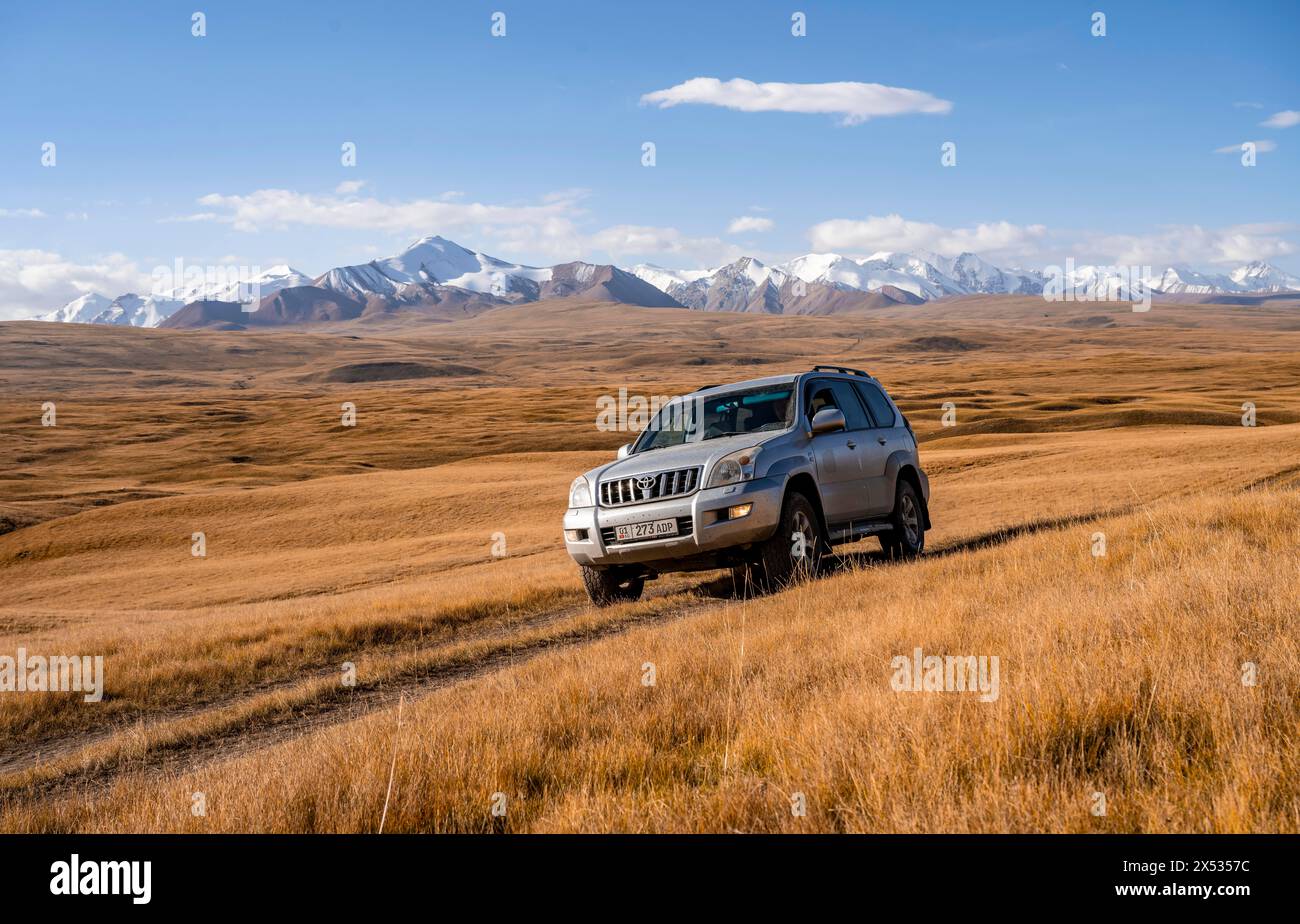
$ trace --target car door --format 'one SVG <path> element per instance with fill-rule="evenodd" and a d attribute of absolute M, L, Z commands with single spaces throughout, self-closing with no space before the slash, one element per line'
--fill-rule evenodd
<path fill-rule="evenodd" d="M 867 480 L 870 499 L 869 514 L 873 517 L 885 516 L 892 512 L 894 501 L 894 485 L 889 477 L 888 460 L 898 450 L 911 450 L 912 442 L 900 415 L 878 386 L 868 381 L 857 381 L 854 385 L 872 417 L 872 427 L 865 437 L 861 459 L 864 476 Z"/>
<path fill-rule="evenodd" d="M 864 484 L 859 452 L 868 442 L 871 422 L 858 396 L 847 381 L 826 378 L 812 380 L 807 387 L 805 404 L 808 429 L 817 411 L 827 407 L 838 408 L 845 416 L 846 430 L 816 435 L 811 439 L 824 511 L 828 524 L 839 525 L 866 518 L 870 503 L 869 496 Z"/>

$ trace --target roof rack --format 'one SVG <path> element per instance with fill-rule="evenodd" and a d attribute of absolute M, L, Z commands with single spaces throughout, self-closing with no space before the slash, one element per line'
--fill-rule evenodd
<path fill-rule="evenodd" d="M 814 365 L 812 372 L 823 372 L 827 371 L 850 375 L 856 375 L 871 378 L 870 374 L 865 371 L 844 366 L 823 364 Z"/>

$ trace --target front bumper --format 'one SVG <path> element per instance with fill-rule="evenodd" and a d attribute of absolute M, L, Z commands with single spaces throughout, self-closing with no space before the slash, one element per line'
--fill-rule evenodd
<path fill-rule="evenodd" d="M 714 565 L 724 551 L 768 539 L 778 526 L 784 490 L 784 479 L 778 476 L 701 490 L 687 496 L 618 507 L 587 507 L 567 510 L 564 517 L 565 543 L 570 556 L 579 564 L 600 567 L 634 564 L 648 565 L 651 570 L 680 570 L 695 563 L 702 567 Z M 666 519 L 677 519 L 680 535 L 660 539 L 618 542 L 612 538 L 616 526 Z M 735 520 L 727 519 L 729 507 L 751 503 L 750 514 Z M 569 539 L 573 530 L 586 538 Z"/>

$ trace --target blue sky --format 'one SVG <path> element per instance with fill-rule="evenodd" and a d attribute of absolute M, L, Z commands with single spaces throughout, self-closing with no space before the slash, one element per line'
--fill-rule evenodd
<path fill-rule="evenodd" d="M 1157 2 L 650 3 L 188 2 L 21 3 L 0 9 L 0 318 L 46 309 L 92 287 L 112 297 L 177 258 L 193 263 L 291 264 L 307 274 L 392 253 L 417 236 L 436 233 L 503 258 L 542 264 L 577 258 L 686 267 L 714 265 L 743 253 L 774 261 L 816 249 L 864 255 L 878 249 L 975 250 L 1006 264 L 1037 266 L 1062 260 L 1183 263 L 1218 271 L 1255 256 L 1300 273 L 1300 125 L 1261 126 L 1278 113 L 1300 111 L 1300 3 Z M 702 102 L 659 108 L 641 97 L 701 77 L 795 84 L 857 82 L 915 91 L 951 104 L 946 113 L 880 115 L 849 125 L 841 112 L 742 111 Z M 1262 140 L 1255 167 L 1243 167 L 1237 144 Z M 957 166 L 940 166 L 940 145 L 955 142 Z M 807 36 L 790 35 L 794 10 L 807 15 Z M 340 145 L 357 144 L 357 166 L 342 166 Z M 206 37 L 190 34 L 194 10 L 206 13 Z M 505 12 L 506 36 L 490 35 L 492 12 Z M 1106 13 L 1106 36 L 1091 35 L 1093 11 Z M 656 166 L 642 166 L 642 143 L 656 145 Z M 55 142 L 56 166 L 40 164 L 46 141 Z"/>

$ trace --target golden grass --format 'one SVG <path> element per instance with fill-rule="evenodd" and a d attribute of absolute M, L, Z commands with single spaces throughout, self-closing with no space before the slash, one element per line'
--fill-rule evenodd
<path fill-rule="evenodd" d="M 72 694 L 0 696 L 0 828 L 7 830 L 373 830 L 396 742 L 399 769 L 385 830 L 1297 830 L 1296 747 L 1296 493 L 1300 478 L 1300 342 L 1293 310 L 1163 306 L 1144 316 L 1101 306 L 1045 306 L 1037 299 L 984 299 L 834 318 L 766 318 L 574 305 L 528 306 L 427 328 L 225 333 L 135 331 L 0 323 L 0 649 L 105 654 L 108 694 L 94 707 Z M 592 612 L 556 535 L 567 482 L 627 438 L 594 429 L 595 396 L 625 387 L 653 395 L 794 368 L 827 358 L 862 364 L 883 378 L 916 426 L 933 487 L 931 548 L 955 550 L 911 565 L 884 565 L 852 546 L 848 571 L 768 599 L 728 600 L 706 575 L 663 579 L 640 604 Z M 957 694 L 893 694 L 887 660 L 920 645 L 928 653 L 999 655 L 1004 694 L 991 706 Z M 348 383 L 326 381 L 349 364 L 384 361 L 454 365 L 452 379 Z M 194 787 L 210 794 L 207 819 L 188 815 Z M 488 796 L 500 790 L 511 800 L 505 820 L 488 814 Z M 339 402 L 358 402 L 359 427 L 339 427 Z M 942 333 L 974 347 L 945 353 L 926 338 Z M 1260 663 L 1259 686 L 1240 687 L 1241 661 Z M 42 401 L 58 402 L 59 427 L 38 426 Z M 1092 560 L 1089 536 L 1107 531 L 1111 555 Z M 1240 427 L 1241 402 L 1257 403 L 1261 427 Z M 339 687 L 342 661 L 358 665 L 358 687 Z M 207 533 L 208 557 L 190 556 L 190 533 Z M 1107 816 L 1088 814 L 1090 792 L 1107 793 Z M 392 738 L 397 696 L 406 696 L 402 738 Z M 958 427 L 940 426 L 942 402 L 957 403 Z M 640 686 L 643 662 L 657 664 L 658 686 Z M 794 791 L 808 798 L 806 819 L 788 812 Z M 509 558 L 491 557 L 496 532 L 506 534 Z M 1104 312 L 1113 328 L 1074 326 Z"/>
<path fill-rule="evenodd" d="M 903 566 L 878 565 L 563 652 L 407 703 L 400 733 L 392 709 L 245 757 L 160 781 L 127 776 L 101 796 L 26 807 L 5 816 L 10 830 L 370 831 L 377 825 L 394 747 L 398 763 L 386 831 L 1294 831 L 1300 828 L 1300 753 L 1296 706 L 1300 698 L 1300 592 L 1291 569 L 1278 568 L 1300 545 L 1300 496 L 1290 491 L 1192 499 Z M 1000 656 L 1000 697 L 990 704 L 963 693 L 894 693 L 891 658 L 919 646 L 928 653 Z M 1108 556 L 1091 556 L 1091 533 L 1107 532 Z M 491 796 L 500 791 L 509 799 L 505 819 L 491 816 Z M 207 793 L 208 816 L 190 815 L 191 793 Z M 1243 686 L 1241 664 L 1258 664 L 1258 685 Z M 798 792 L 807 799 L 807 817 L 794 816 L 789 799 Z M 1094 792 L 1106 793 L 1107 815 L 1091 815 Z M 656 666 L 656 685 L 641 684 L 645 661 Z"/>

